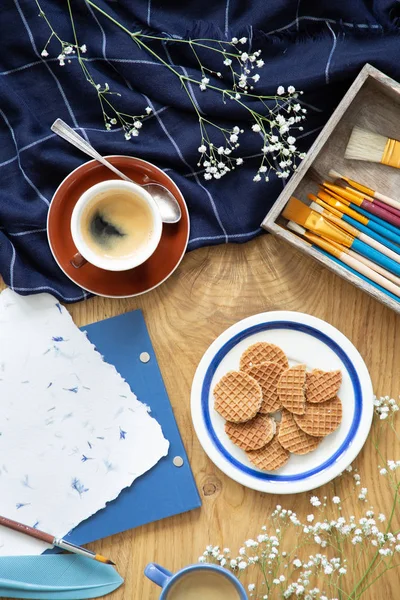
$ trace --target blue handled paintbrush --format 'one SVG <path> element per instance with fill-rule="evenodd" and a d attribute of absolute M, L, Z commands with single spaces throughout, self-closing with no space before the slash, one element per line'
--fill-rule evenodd
<path fill-rule="evenodd" d="M 400 264 L 377 250 L 349 234 L 338 226 L 333 224 L 324 217 L 312 210 L 295 197 L 292 197 L 287 204 L 282 214 L 283 217 L 290 221 L 293 221 L 299 225 L 329 240 L 332 240 L 348 248 L 352 248 L 355 251 L 394 273 L 395 275 L 400 276 Z"/>

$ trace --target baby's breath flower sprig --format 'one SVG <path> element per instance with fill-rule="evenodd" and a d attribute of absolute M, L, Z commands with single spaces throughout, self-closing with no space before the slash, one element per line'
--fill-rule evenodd
<path fill-rule="evenodd" d="M 338 491 L 341 479 L 334 482 L 332 496 L 310 493 L 308 514 L 303 518 L 290 509 L 277 505 L 268 519 L 268 526 L 262 526 L 259 534 L 245 541 L 235 557 L 227 548 L 220 552 L 219 546 L 209 546 L 199 561 L 215 563 L 228 569 L 238 577 L 250 581 L 245 586 L 252 600 L 276 600 L 301 598 L 305 600 L 360 600 L 390 570 L 400 566 L 400 532 L 392 525 L 399 505 L 400 483 L 397 478 L 400 467 L 400 460 L 383 458 L 377 441 L 376 446 L 380 460 L 379 471 L 388 482 L 394 493 L 389 511 L 386 515 L 381 506 L 377 509 L 369 505 L 368 490 L 357 468 L 351 465 L 345 469 L 344 475 L 353 481 L 352 491 L 346 495 Z M 394 431 L 394 420 L 397 402 L 388 396 L 375 399 L 375 419 L 373 430 L 388 426 Z M 389 412 L 389 416 L 382 419 L 381 415 Z M 389 406 L 389 411 L 381 410 Z"/>
<path fill-rule="evenodd" d="M 126 33 L 137 46 L 148 53 L 176 76 L 191 102 L 199 120 L 200 137 L 198 166 L 202 167 L 205 180 L 219 179 L 244 163 L 244 157 L 239 155 L 240 137 L 243 133 L 257 134 L 260 139 L 260 164 L 253 178 L 253 182 L 268 181 L 272 172 L 279 178 L 285 179 L 296 169 L 298 160 L 304 159 L 304 154 L 299 151 L 296 144 L 296 132 L 301 130 L 306 111 L 298 100 L 301 94 L 292 85 L 286 89 L 280 85 L 274 95 L 258 94 L 255 90 L 261 77 L 260 71 L 264 65 L 260 50 L 250 51 L 247 37 L 218 40 L 204 38 L 192 39 L 173 39 L 175 44 L 186 44 L 192 52 L 200 69 L 200 78 L 178 71 L 176 67 L 162 58 L 148 41 L 168 42 L 170 38 L 166 36 L 146 34 L 140 31 L 131 31 L 91 0 L 86 0 L 89 5 Z M 87 52 L 86 44 L 79 45 L 70 0 L 67 4 L 74 39 L 73 43 L 61 39 L 44 12 L 38 0 L 35 0 L 39 9 L 39 14 L 46 22 L 50 30 L 50 36 L 42 51 L 43 58 L 49 57 L 49 45 L 54 38 L 60 46 L 58 57 L 60 67 L 76 58 L 89 84 L 96 90 L 106 130 L 118 125 L 122 129 L 127 140 L 136 137 L 150 109 L 146 108 L 146 114 L 132 115 L 119 111 L 114 105 L 112 96 L 121 96 L 110 89 L 108 83 L 96 82 L 92 77 L 87 58 L 82 55 Z M 246 125 L 227 128 L 201 114 L 188 87 L 196 84 L 201 92 L 211 91 L 220 95 L 223 103 L 232 102 L 238 104 L 247 116 Z M 209 66 L 202 61 L 204 50 L 220 57 L 221 71 Z M 263 108 L 254 110 L 255 105 Z"/>
<path fill-rule="evenodd" d="M 138 136 L 144 120 L 153 112 L 149 106 L 145 108 L 143 114 L 137 115 L 131 115 L 118 110 L 111 100 L 111 96 L 120 96 L 120 94 L 111 90 L 107 82 L 101 83 L 95 81 L 88 66 L 86 59 L 83 55 L 87 53 L 87 48 L 86 44 L 79 45 L 70 0 L 67 1 L 74 41 L 73 42 L 62 39 L 57 33 L 41 7 L 39 0 L 35 0 L 39 10 L 39 16 L 44 19 L 50 30 L 50 36 L 47 41 L 41 52 L 41 56 L 45 58 L 49 56 L 48 46 L 54 38 L 59 45 L 57 59 L 61 68 L 76 58 L 88 83 L 93 87 L 96 92 L 102 112 L 104 124 L 106 130 L 111 130 L 113 126 L 120 127 L 124 134 L 126 140 Z"/>

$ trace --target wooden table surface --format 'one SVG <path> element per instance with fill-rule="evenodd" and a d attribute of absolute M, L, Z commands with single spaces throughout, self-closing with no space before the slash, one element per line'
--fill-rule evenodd
<path fill-rule="evenodd" d="M 143 577 L 143 569 L 148 562 L 155 561 L 173 571 L 197 560 L 208 544 L 227 546 L 236 552 L 245 540 L 256 535 L 277 503 L 296 510 L 300 516 L 310 513 L 309 493 L 293 496 L 272 496 L 249 490 L 229 479 L 214 466 L 203 451 L 193 431 L 190 414 L 190 388 L 197 365 L 208 346 L 221 332 L 238 320 L 259 312 L 271 310 L 291 310 L 305 312 L 325 320 L 341 330 L 357 347 L 369 368 L 376 395 L 387 394 L 397 397 L 400 391 L 400 317 L 312 260 L 270 235 L 264 235 L 250 243 L 201 249 L 187 254 L 178 270 L 164 285 L 148 294 L 134 299 L 111 300 L 97 297 L 68 307 L 75 322 L 79 326 L 139 308 L 143 310 L 162 373 L 191 464 L 203 504 L 200 509 L 132 530 L 95 543 L 92 547 L 115 560 L 126 584 L 111 596 L 115 600 L 156 600 L 159 596 L 159 589 Z M 390 499 L 385 487 L 381 488 L 376 451 L 368 440 L 356 463 L 368 485 L 370 500 L 377 503 L 384 513 Z M 398 598 L 400 579 L 397 570 L 392 570 L 380 585 L 378 598 Z M 400 458 L 394 447 L 394 436 L 387 436 L 387 450 L 389 458 Z M 346 494 L 345 483 L 338 482 L 338 492 L 343 498 Z M 328 490 L 326 486 L 317 491 L 320 496 Z M 368 599 L 377 598 L 376 593 L 364 597 Z"/>

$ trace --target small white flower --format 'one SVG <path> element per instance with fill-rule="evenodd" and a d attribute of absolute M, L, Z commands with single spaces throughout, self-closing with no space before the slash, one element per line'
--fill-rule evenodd
<path fill-rule="evenodd" d="M 277 95 L 283 95 L 285 92 L 285 90 L 283 86 L 279 86 L 277 89 Z"/>
<path fill-rule="evenodd" d="M 65 56 L 64 54 L 60 54 L 57 58 L 58 61 L 60 66 L 64 66 L 65 64 Z"/>
<path fill-rule="evenodd" d="M 238 565 L 239 570 L 242 570 L 246 569 L 247 565 L 248 564 L 244 561 L 240 561 Z"/>
<path fill-rule="evenodd" d="M 261 179 L 261 177 L 258 173 L 255 177 L 254 175 L 253 181 L 255 182 L 259 182 Z M 271 549 L 273 550 L 276 548 Z"/>
<path fill-rule="evenodd" d="M 240 94 L 238 93 L 235 94 L 235 99 L 238 100 L 241 98 Z"/>
<path fill-rule="evenodd" d="M 86 53 L 87 52 L 87 48 L 86 44 L 83 44 L 80 48 L 80 49 L 82 53 Z"/>
<path fill-rule="evenodd" d="M 207 173 L 204 174 L 204 178 L 207 180 L 211 180 L 212 179 L 212 175 L 211 174 L 207 172 Z"/>
<path fill-rule="evenodd" d="M 297 139 L 292 136 L 289 136 L 287 139 L 288 144 L 292 145 L 295 144 L 296 140 Z"/>
<path fill-rule="evenodd" d="M 256 82 L 258 82 L 260 78 L 260 75 L 258 74 L 255 75 L 251 78 Z"/>
<path fill-rule="evenodd" d="M 237 160 L 236 158 L 236 165 L 241 165 L 243 164 L 243 160 L 242 158 L 238 158 Z"/>
<path fill-rule="evenodd" d="M 241 44 L 245 44 L 247 42 L 247 38 L 245 37 L 243 37 L 239 39 L 239 41 Z"/>
<path fill-rule="evenodd" d="M 340 497 L 336 496 L 335 495 L 332 499 L 332 502 L 335 504 L 339 504 L 341 502 Z"/>
<path fill-rule="evenodd" d="M 237 44 L 238 42 L 238 38 L 234 37 L 233 37 L 231 41 L 233 44 Z"/>
<path fill-rule="evenodd" d="M 285 581 L 285 577 L 284 575 L 280 575 L 279 580 L 281 583 Z"/>
<path fill-rule="evenodd" d="M 198 151 L 201 153 L 205 153 L 207 149 L 205 145 L 203 143 L 199 148 L 198 146 Z"/>
<path fill-rule="evenodd" d="M 72 46 L 68 45 L 63 48 L 63 53 L 66 55 L 72 54 L 73 50 Z"/>
<path fill-rule="evenodd" d="M 243 52 L 240 57 L 240 60 L 243 62 L 247 61 L 249 57 L 249 55 L 245 52 Z"/>
<path fill-rule="evenodd" d="M 268 171 L 266 170 L 268 170 L 266 165 L 262 165 L 261 167 L 260 165 L 259 171 L 260 173 L 264 173 Z"/>
<path fill-rule="evenodd" d="M 313 506 L 318 507 L 322 504 L 321 503 L 317 496 L 313 496 L 310 498 L 310 502 Z"/>
<path fill-rule="evenodd" d="M 384 522 L 386 519 L 385 515 L 382 513 L 381 512 L 378 516 L 378 520 L 381 522 Z"/>
<path fill-rule="evenodd" d="M 232 64 L 232 60 L 228 58 L 226 58 L 223 62 L 224 65 L 229 66 Z"/>
<path fill-rule="evenodd" d="M 145 111 L 149 116 L 152 112 L 152 108 L 148 106 L 147 106 L 145 110 Z"/>
<path fill-rule="evenodd" d="M 231 141 L 229 142 L 236 143 L 238 140 L 238 135 L 236 134 L 231 134 L 229 140 Z"/>
<path fill-rule="evenodd" d="M 205 85 L 209 83 L 210 82 L 209 78 L 205 77 L 204 76 L 201 80 L 201 83 L 205 84 Z"/>
<path fill-rule="evenodd" d="M 43 49 L 41 53 L 41 56 L 46 57 L 49 55 L 49 54 L 46 49 Z"/>
<path fill-rule="evenodd" d="M 260 125 L 256 124 L 253 124 L 252 126 L 252 130 L 255 132 L 260 132 L 261 130 Z"/>
<path fill-rule="evenodd" d="M 204 84 L 200 84 L 199 87 L 201 91 L 205 91 L 206 89 L 206 85 Z"/>
<path fill-rule="evenodd" d="M 263 60 L 261 59 L 259 60 L 257 60 L 256 64 L 258 68 L 260 68 L 265 64 Z"/>
<path fill-rule="evenodd" d="M 249 584 L 248 587 L 248 591 L 251 592 L 255 590 L 255 584 Z"/>
<path fill-rule="evenodd" d="M 288 92 L 289 94 L 293 94 L 295 91 L 295 87 L 293 86 L 289 86 L 288 88 Z"/>
<path fill-rule="evenodd" d="M 136 129 L 140 129 L 142 126 L 142 122 L 138 121 L 136 121 L 134 122 L 134 126 Z"/>
<path fill-rule="evenodd" d="M 296 568 L 300 568 L 302 565 L 302 563 L 300 559 L 296 558 L 293 562 L 293 564 L 295 567 Z"/>
<path fill-rule="evenodd" d="M 198 559 L 198 562 L 202 563 L 206 562 L 206 557 L 202 556 L 201 555 Z"/>

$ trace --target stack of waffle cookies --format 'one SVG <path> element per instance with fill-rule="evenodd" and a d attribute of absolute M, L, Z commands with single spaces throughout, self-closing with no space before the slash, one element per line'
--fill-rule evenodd
<path fill-rule="evenodd" d="M 317 448 L 323 438 L 337 429 L 342 421 L 342 403 L 337 395 L 342 381 L 342 375 L 339 370 L 326 372 L 318 369 L 307 372 L 306 365 L 300 364 L 290 367 L 285 353 L 276 345 L 265 342 L 258 342 L 248 347 L 241 356 L 239 370 L 226 373 L 214 387 L 215 409 L 226 421 L 225 432 L 234 444 L 246 452 L 248 459 L 261 470 L 272 471 L 278 469 L 288 462 L 291 453 L 301 455 L 311 452 Z"/>

